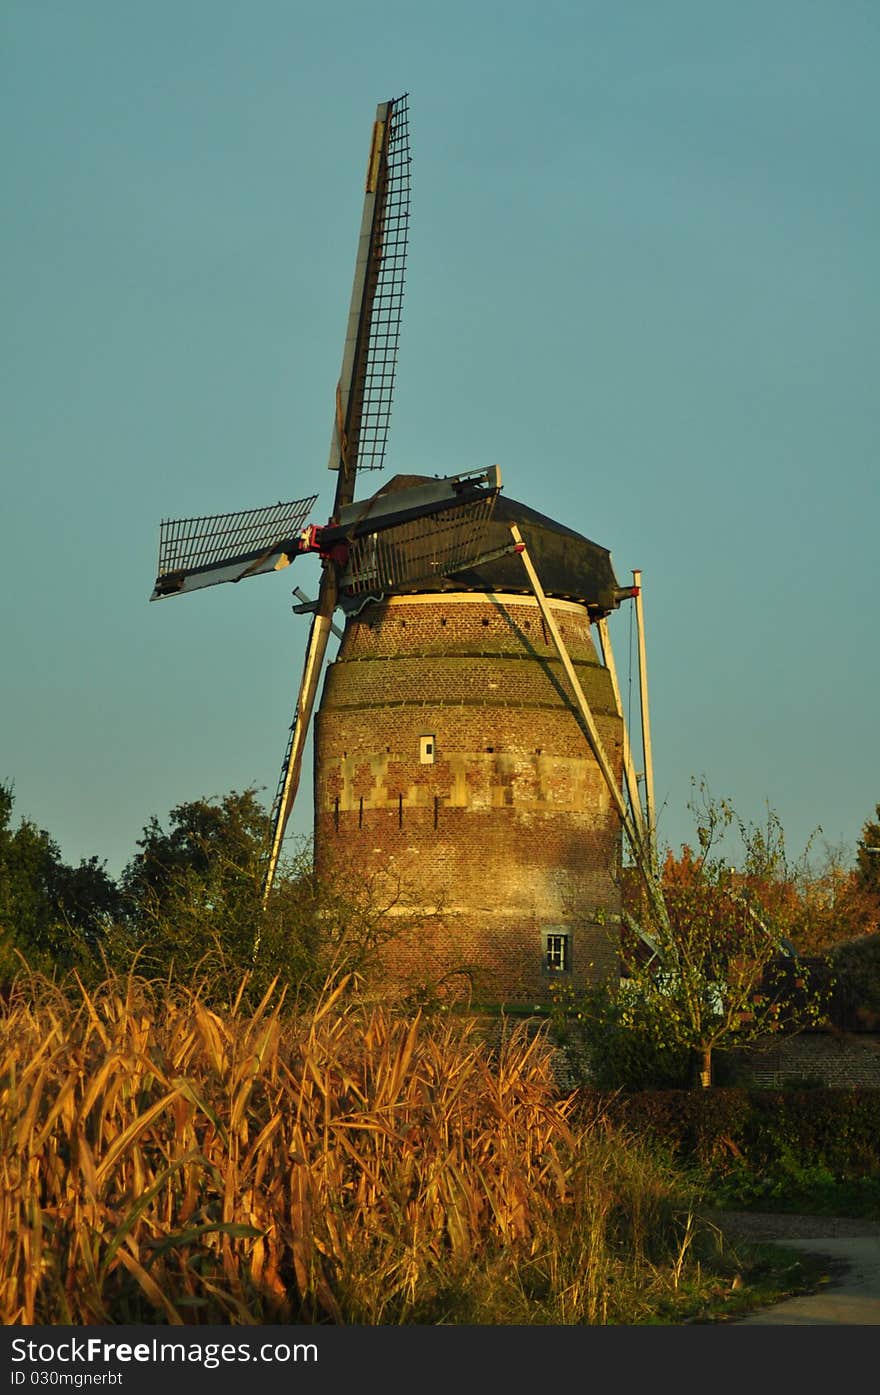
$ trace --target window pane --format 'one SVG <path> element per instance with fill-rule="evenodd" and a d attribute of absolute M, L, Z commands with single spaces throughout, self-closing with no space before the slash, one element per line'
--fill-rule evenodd
<path fill-rule="evenodd" d="M 563 972 L 569 969 L 569 936 L 565 932 L 546 935 L 546 965 L 548 970 L 554 972 Z"/>

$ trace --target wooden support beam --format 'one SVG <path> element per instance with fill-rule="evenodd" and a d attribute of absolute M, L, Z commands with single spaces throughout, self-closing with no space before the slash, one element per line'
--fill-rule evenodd
<path fill-rule="evenodd" d="M 623 724 L 623 768 L 626 787 L 633 819 L 642 841 L 646 841 L 646 826 L 639 793 L 637 776 L 633 762 L 628 726 L 624 715 L 616 668 L 608 626 L 607 617 L 602 617 L 597 623 L 603 662 L 610 676 L 617 710 Z"/>
<path fill-rule="evenodd" d="M 654 913 L 659 916 L 665 926 L 668 922 L 662 891 L 656 876 L 649 849 L 643 843 L 629 814 L 620 788 L 604 748 L 591 710 L 525 544 L 516 524 L 511 523 L 510 531 L 553 644 L 568 679 L 572 694 L 591 749 L 599 767 L 618 813 L 634 859 L 644 881 Z"/>
<path fill-rule="evenodd" d="M 641 591 L 641 570 L 633 570 L 633 580 L 636 594 L 634 599 L 638 639 L 640 705 L 645 784 L 645 816 L 652 869 L 656 875 L 658 869 L 656 830 L 656 811 L 649 713 L 648 688 L 643 607 Z"/>

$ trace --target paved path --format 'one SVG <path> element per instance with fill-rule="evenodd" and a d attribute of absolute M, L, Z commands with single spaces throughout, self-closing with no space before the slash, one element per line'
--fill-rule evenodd
<path fill-rule="evenodd" d="M 828 1238 L 820 1235 L 815 1238 L 789 1239 L 779 1242 L 790 1248 L 828 1257 L 831 1281 L 818 1292 L 790 1298 L 772 1307 L 755 1312 L 740 1320 L 742 1324 L 757 1325 L 880 1325 L 880 1236 Z"/>
<path fill-rule="evenodd" d="M 796 1296 L 737 1320 L 737 1325 L 880 1325 L 880 1222 L 787 1214 L 727 1213 L 714 1211 L 709 1216 L 732 1240 L 770 1241 L 801 1252 L 822 1256 L 827 1262 L 830 1282 L 815 1293 Z"/>

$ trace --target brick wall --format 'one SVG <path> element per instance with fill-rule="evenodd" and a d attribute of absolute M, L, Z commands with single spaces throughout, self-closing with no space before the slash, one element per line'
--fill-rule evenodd
<path fill-rule="evenodd" d="M 791 1079 L 815 1079 L 830 1087 L 861 1087 L 880 1088 L 880 1037 L 876 1034 L 839 1034 L 828 1032 L 809 1032 L 771 1042 L 742 1055 L 750 1078 L 757 1085 L 778 1089 Z"/>
<path fill-rule="evenodd" d="M 532 597 L 458 593 L 387 598 L 349 620 L 337 660 L 328 669 L 315 727 L 315 825 L 317 866 L 324 875 L 343 862 L 378 880 L 392 905 L 389 915 L 402 929 L 387 951 L 388 979 L 410 986 L 444 978 L 480 1001 L 543 1002 L 548 992 L 542 937 L 552 928 L 569 934 L 571 983 L 616 973 L 616 950 L 609 929 L 619 913 L 620 830 L 618 817 L 571 702 L 561 665 Z M 611 766 L 620 773 L 622 732 L 608 673 L 598 661 L 584 606 L 555 600 L 551 604 L 597 723 Z M 434 746 L 430 763 L 421 760 L 423 737 Z"/>

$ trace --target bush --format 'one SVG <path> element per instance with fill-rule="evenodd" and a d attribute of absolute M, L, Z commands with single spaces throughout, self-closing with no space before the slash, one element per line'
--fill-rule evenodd
<path fill-rule="evenodd" d="M 629 1006 L 625 1020 L 621 996 L 604 984 L 595 984 L 578 993 L 557 989 L 551 1009 L 551 1035 L 566 1057 L 569 1078 L 604 1091 L 623 1090 L 634 1091 L 685 1088 L 691 1081 L 693 1063 L 688 1048 L 671 1044 L 666 1040 L 655 1016 L 638 999 Z"/>
<path fill-rule="evenodd" d="M 877 1140 L 880 1135 L 880 1091 L 821 1088 L 773 1091 L 732 1088 L 698 1092 L 684 1090 L 641 1092 L 608 1099 L 596 1091 L 581 1091 L 579 1107 L 589 1113 L 605 1107 L 635 1133 L 651 1137 L 681 1160 L 718 1173 L 742 1162 L 760 1172 L 775 1168 L 781 1158 L 787 1158 L 792 1168 L 818 1168 L 838 1177 L 880 1176 Z"/>
<path fill-rule="evenodd" d="M 830 1011 L 831 1020 L 844 1030 L 876 1029 L 880 1023 L 880 934 L 873 934 L 840 946 L 832 955 L 832 963 L 835 979 Z"/>

